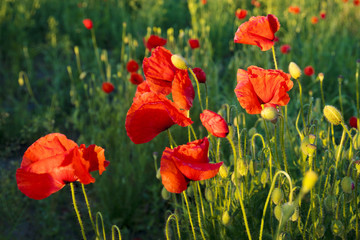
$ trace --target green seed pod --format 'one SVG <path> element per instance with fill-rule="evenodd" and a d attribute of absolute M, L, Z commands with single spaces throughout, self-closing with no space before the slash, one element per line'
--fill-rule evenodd
<path fill-rule="evenodd" d="M 206 198 L 208 202 L 213 202 L 214 200 L 214 194 L 212 190 L 212 189 L 207 187 L 205 190 L 205 198 Z"/>
<path fill-rule="evenodd" d="M 322 238 L 324 235 L 326 229 L 324 225 L 322 224 L 318 224 L 315 229 L 315 232 L 318 238 Z"/>
<path fill-rule="evenodd" d="M 354 189 L 354 184 L 353 180 L 349 177 L 348 178 L 347 176 L 342 179 L 341 184 L 342 189 L 344 192 L 349 194 L 352 193 L 353 187 Z"/>
<path fill-rule="evenodd" d="M 249 137 L 252 137 L 255 133 L 256 135 L 257 131 L 256 128 L 252 127 L 248 132 Z"/>
<path fill-rule="evenodd" d="M 194 192 L 193 189 L 193 188 L 190 184 L 186 190 L 187 195 L 190 197 L 192 197 Z"/>
<path fill-rule="evenodd" d="M 325 117 L 330 123 L 334 125 L 339 125 L 342 121 L 343 123 L 343 118 L 339 110 L 335 108 L 336 107 L 330 105 L 326 105 L 323 110 L 323 113 Z"/>
<path fill-rule="evenodd" d="M 159 167 L 156 173 L 156 178 L 160 180 L 161 178 L 160 169 Z"/>
<path fill-rule="evenodd" d="M 277 205 L 282 201 L 284 197 L 284 193 L 283 193 L 282 189 L 278 188 L 275 188 L 272 193 L 272 197 L 271 195 L 273 203 Z"/>
<path fill-rule="evenodd" d="M 165 200 L 169 200 L 171 196 L 171 193 L 167 191 L 165 187 L 163 187 L 161 193 L 162 198 Z"/>
<path fill-rule="evenodd" d="M 302 141 L 300 147 L 303 154 L 307 156 L 309 154 L 308 152 L 308 148 L 306 147 L 310 144 L 309 137 L 307 136 L 305 136 Z"/>
<path fill-rule="evenodd" d="M 277 205 L 276 207 L 275 205 L 274 211 L 274 215 L 277 220 L 280 221 L 281 216 L 282 212 L 281 205 Z"/>
<path fill-rule="evenodd" d="M 276 123 L 278 116 L 278 112 L 276 108 L 272 107 L 264 107 L 266 108 L 262 109 L 261 113 L 261 117 L 266 120 L 270 121 L 274 123 Z"/>
<path fill-rule="evenodd" d="M 239 177 L 240 176 L 236 176 L 238 177 L 236 180 L 235 177 L 235 172 L 233 172 L 231 176 L 231 180 L 236 187 L 239 183 Z"/>
<path fill-rule="evenodd" d="M 252 177 L 253 176 L 255 175 L 256 167 L 256 163 L 252 160 L 250 160 L 249 165 L 249 171 Z"/>
<path fill-rule="evenodd" d="M 242 176 L 246 176 L 248 171 L 248 167 L 244 159 L 242 159 L 242 158 L 238 160 L 237 168 L 238 172 L 238 175 Z"/>
<path fill-rule="evenodd" d="M 339 220 L 333 220 L 331 226 L 331 228 L 333 235 L 338 236 L 342 236 L 344 232 L 345 229 L 343 223 Z"/>
<path fill-rule="evenodd" d="M 222 165 L 221 166 L 219 170 L 220 177 L 224 179 L 228 177 L 228 167 L 224 164 Z"/>
<path fill-rule="evenodd" d="M 299 207 L 295 207 L 294 213 L 293 214 L 290 219 L 290 220 L 294 222 L 298 220 L 299 216 Z"/>
<path fill-rule="evenodd" d="M 269 178 L 269 174 L 267 170 L 268 169 L 263 169 L 261 173 L 260 182 L 264 185 L 268 182 Z"/>
<path fill-rule="evenodd" d="M 337 206 L 337 200 L 335 196 L 334 195 L 331 195 L 327 196 L 324 200 L 324 206 L 326 211 L 330 213 L 333 213 L 335 210 Z"/>
<path fill-rule="evenodd" d="M 230 224 L 231 220 L 231 218 L 228 211 L 224 211 L 222 215 L 222 223 L 223 225 L 228 226 Z"/>
<path fill-rule="evenodd" d="M 299 215 L 298 211 L 296 214 L 296 208 L 291 202 L 291 204 L 288 202 L 282 205 L 282 215 L 286 217 L 287 216 L 289 216 L 289 219 L 293 220 L 291 221 L 296 221 Z"/>

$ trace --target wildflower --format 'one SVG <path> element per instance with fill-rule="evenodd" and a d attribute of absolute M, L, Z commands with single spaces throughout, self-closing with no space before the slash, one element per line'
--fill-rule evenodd
<path fill-rule="evenodd" d="M 227 124 L 223 117 L 216 113 L 212 111 L 208 110 L 204 110 L 200 115 L 200 119 L 204 127 L 213 135 L 217 137 L 223 138 L 226 137 L 229 132 L 229 129 Z"/>
<path fill-rule="evenodd" d="M 292 78 L 297 79 L 301 76 L 301 70 L 296 63 L 292 62 L 290 62 L 289 67 L 289 72 Z"/>
<path fill-rule="evenodd" d="M 280 48 L 280 51 L 284 54 L 288 54 L 289 53 L 291 49 L 290 45 L 286 44 L 284 46 L 283 44 Z"/>
<path fill-rule="evenodd" d="M 85 28 L 89 29 L 89 30 L 93 28 L 93 24 L 92 20 L 88 19 L 84 19 L 83 22 L 83 23 L 85 27 Z"/>
<path fill-rule="evenodd" d="M 90 174 L 91 171 L 99 171 L 100 176 L 110 162 L 105 160 L 104 149 L 95 145 L 91 145 L 87 147 L 83 144 L 79 146 L 73 141 L 68 139 L 65 135 L 58 133 L 51 133 L 39 139 L 35 142 L 25 151 L 21 165 L 16 172 L 16 178 L 18 187 L 20 191 L 30 198 L 38 200 L 43 199 L 58 191 L 64 187 L 66 183 L 78 181 L 84 184 L 92 183 L 96 181 Z"/>
<path fill-rule="evenodd" d="M 244 19 L 247 15 L 247 11 L 243 9 L 238 8 L 235 13 L 236 17 L 241 20 L 242 19 Z"/>
<path fill-rule="evenodd" d="M 326 13 L 324 12 L 320 12 L 320 15 L 321 19 L 325 19 L 326 17 Z"/>
<path fill-rule="evenodd" d="M 199 40 L 197 39 L 189 39 L 188 42 L 191 48 L 194 49 L 199 48 L 200 47 Z"/>
<path fill-rule="evenodd" d="M 360 0 L 353 0 L 354 7 L 355 6 L 359 6 L 360 4 Z"/>
<path fill-rule="evenodd" d="M 114 85 L 112 83 L 108 82 L 104 82 L 102 85 L 102 89 L 105 93 L 109 94 L 110 93 L 114 90 Z"/>
<path fill-rule="evenodd" d="M 207 2 L 207 0 L 201 0 L 203 5 L 205 5 Z"/>
<path fill-rule="evenodd" d="M 167 42 L 167 40 L 163 38 L 159 37 L 155 35 L 151 35 L 145 42 L 145 44 L 146 48 L 150 51 L 154 48 L 158 47 L 159 46 L 164 46 Z"/>
<path fill-rule="evenodd" d="M 169 100 L 163 95 L 158 95 L 155 93 L 150 91 L 146 81 L 139 85 L 131 106 L 126 117 L 125 126 L 127 134 L 131 140 L 136 144 L 146 143 L 150 141 L 160 133 L 171 127 L 172 125 L 177 124 L 183 127 L 187 126 L 193 123 L 190 118 L 186 117 L 186 112 L 179 110 L 176 104 Z"/>
<path fill-rule="evenodd" d="M 349 123 L 350 127 L 355 128 L 357 128 L 357 118 L 353 116 L 353 118 L 352 116 L 349 120 Z"/>
<path fill-rule="evenodd" d="M 300 12 L 300 7 L 298 6 L 290 6 L 288 9 L 289 12 L 293 14 L 299 14 Z"/>
<path fill-rule="evenodd" d="M 205 136 L 205 138 L 188 143 L 185 145 L 181 145 L 173 149 L 167 148 L 164 151 L 161 160 L 160 170 L 162 182 L 164 186 L 169 192 L 176 193 L 180 193 L 187 189 L 188 181 L 198 181 L 213 178 L 218 173 L 219 169 L 223 162 L 215 163 L 209 163 L 208 153 L 209 145 L 209 140 Z"/>
<path fill-rule="evenodd" d="M 174 101 L 178 106 L 180 108 L 187 110 L 191 108 L 195 94 L 195 92 L 187 71 L 176 68 L 172 62 L 172 55 L 170 51 L 162 47 L 157 47 L 152 53 L 149 58 L 144 58 L 143 63 L 143 69 L 147 82 L 151 91 L 157 94 L 167 95 L 172 93 L 172 97 Z"/>
<path fill-rule="evenodd" d="M 134 60 L 131 60 L 127 63 L 126 67 L 128 72 L 136 72 L 139 68 L 139 67 L 138 63 Z"/>
<path fill-rule="evenodd" d="M 240 43 L 252 45 L 256 45 L 263 51 L 269 50 L 274 44 L 275 33 L 279 30 L 280 24 L 276 16 L 270 14 L 266 16 L 251 17 L 248 21 L 241 24 L 237 30 L 235 34 L 234 41 L 236 43 Z"/>
<path fill-rule="evenodd" d="M 338 109 L 330 105 L 326 105 L 323 110 L 323 113 L 325 117 L 330 123 L 334 125 L 338 125 L 341 124 L 342 121 L 343 123 L 343 119 L 341 114 Z"/>
<path fill-rule="evenodd" d="M 130 82 L 135 85 L 139 85 L 140 84 L 144 81 L 142 75 L 138 74 L 139 73 L 132 72 L 130 78 Z"/>
<path fill-rule="evenodd" d="M 341 0 L 345 3 L 347 3 L 349 1 L 347 0 Z"/>
<path fill-rule="evenodd" d="M 237 85 L 235 89 L 236 95 L 241 106 L 250 114 L 260 114 L 262 110 L 262 106 L 267 107 L 284 106 L 291 100 L 287 92 L 293 87 L 293 83 L 290 79 L 290 75 L 280 70 L 267 70 L 254 66 L 250 66 L 246 71 L 242 69 L 238 69 L 237 76 Z"/>
<path fill-rule="evenodd" d="M 304 68 L 304 74 L 308 76 L 312 76 L 315 72 L 313 67 L 312 66 L 308 66 Z"/>
<path fill-rule="evenodd" d="M 251 0 L 251 4 L 256 7 L 258 8 L 262 5 L 261 4 L 259 1 L 255 0 Z"/>
<path fill-rule="evenodd" d="M 311 23 L 313 24 L 317 24 L 318 22 L 318 18 L 315 16 L 314 15 L 311 19 Z"/>
<path fill-rule="evenodd" d="M 197 79 L 199 83 L 205 83 L 206 81 L 206 75 L 204 71 L 200 68 L 193 68 L 192 70 L 196 76 Z"/>

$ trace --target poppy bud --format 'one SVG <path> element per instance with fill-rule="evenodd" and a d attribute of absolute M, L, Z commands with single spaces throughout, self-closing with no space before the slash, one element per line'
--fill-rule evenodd
<path fill-rule="evenodd" d="M 312 76 L 315 72 L 313 67 L 311 66 L 306 66 L 304 69 L 304 71 L 305 75 L 310 76 Z"/>
<path fill-rule="evenodd" d="M 221 166 L 219 170 L 219 173 L 221 177 L 222 179 L 223 177 L 223 179 L 228 177 L 228 169 L 226 165 L 224 164 L 222 165 Z"/>
<path fill-rule="evenodd" d="M 350 127 L 355 128 L 357 128 L 357 118 L 353 116 L 353 118 L 352 116 L 349 120 L 349 123 Z"/>
<path fill-rule="evenodd" d="M 161 178 L 160 168 L 159 167 L 156 173 L 156 178 L 160 180 Z"/>
<path fill-rule="evenodd" d="M 318 174 L 315 172 L 311 170 L 310 170 L 306 172 L 302 183 L 302 191 L 305 193 L 309 192 L 314 186 L 316 183 L 318 179 Z"/>
<path fill-rule="evenodd" d="M 205 83 L 206 81 L 206 75 L 204 71 L 200 68 L 194 68 L 192 69 L 194 73 L 195 74 L 197 79 L 199 83 Z"/>
<path fill-rule="evenodd" d="M 85 28 L 89 29 L 89 30 L 93 28 L 93 24 L 92 20 L 88 19 L 84 19 L 83 22 L 83 23 L 85 27 Z"/>
<path fill-rule="evenodd" d="M 290 219 L 290 220 L 294 222 L 298 220 L 299 216 L 299 207 L 295 207 L 294 212 Z"/>
<path fill-rule="evenodd" d="M 248 171 L 248 167 L 245 161 L 243 160 L 245 159 L 239 159 L 237 166 L 237 171 L 240 176 L 246 176 Z"/>
<path fill-rule="evenodd" d="M 208 202 L 213 202 L 214 200 L 214 194 L 212 190 L 210 189 L 212 188 L 206 188 L 205 191 L 205 198 L 206 198 Z"/>
<path fill-rule="evenodd" d="M 252 159 L 249 163 L 249 171 L 252 177 L 253 176 L 255 175 L 256 168 L 256 164 Z"/>
<path fill-rule="evenodd" d="M 222 217 L 222 223 L 223 225 L 228 226 L 230 224 L 231 218 L 228 211 L 224 211 Z"/>
<path fill-rule="evenodd" d="M 341 113 L 334 107 L 330 105 L 326 105 L 323 110 L 323 113 L 325 117 L 331 124 L 335 125 L 339 125 L 343 120 Z"/>
<path fill-rule="evenodd" d="M 169 193 L 165 187 L 163 187 L 161 193 L 162 198 L 165 200 L 169 200 L 171 196 L 170 191 Z"/>
<path fill-rule="evenodd" d="M 339 220 L 333 220 L 331 226 L 332 233 L 336 236 L 342 236 L 343 234 L 345 229 L 343 223 Z"/>
<path fill-rule="evenodd" d="M 326 230 L 324 225 L 322 224 L 318 224 L 315 228 L 315 232 L 318 238 L 322 238 L 324 236 L 325 230 Z"/>
<path fill-rule="evenodd" d="M 334 212 L 337 206 L 337 200 L 335 196 L 334 195 L 331 195 L 327 196 L 324 200 L 324 206 L 326 211 L 330 213 Z"/>
<path fill-rule="evenodd" d="M 275 205 L 274 211 L 274 215 L 277 220 L 280 221 L 280 220 L 282 213 L 281 205 L 277 205 L 276 207 Z"/>
<path fill-rule="evenodd" d="M 256 135 L 257 131 L 256 128 L 252 127 L 248 132 L 249 137 L 252 137 L 255 133 Z"/>
<path fill-rule="evenodd" d="M 312 144 L 308 144 L 307 147 L 308 156 L 313 156 L 315 154 L 316 150 L 316 146 Z"/>
<path fill-rule="evenodd" d="M 114 85 L 112 83 L 108 82 L 104 82 L 102 85 L 102 89 L 105 93 L 109 94 L 110 93 L 114 90 Z"/>
<path fill-rule="evenodd" d="M 301 76 L 301 70 L 297 64 L 293 62 L 290 62 L 289 67 L 289 72 L 292 77 L 292 78 L 297 79 Z"/>
<path fill-rule="evenodd" d="M 288 202 L 286 203 L 285 203 L 281 206 L 282 212 L 283 217 L 290 217 L 284 220 L 286 220 L 290 218 L 292 221 L 296 221 L 298 217 L 298 213 L 296 213 L 296 208 L 294 204 Z"/>
<path fill-rule="evenodd" d="M 324 78 L 324 74 L 323 73 L 319 73 L 318 76 L 319 80 L 322 82 Z"/>
<path fill-rule="evenodd" d="M 229 132 L 229 129 L 227 124 L 225 120 L 218 114 L 212 111 L 208 110 L 204 110 L 200 115 L 200 119 L 204 127 L 214 136 L 223 138 L 226 137 Z"/>
<path fill-rule="evenodd" d="M 268 173 L 267 169 L 263 169 L 262 173 L 261 171 L 260 181 L 264 186 L 268 181 L 269 177 L 269 173 Z"/>
<path fill-rule="evenodd" d="M 347 176 L 342 179 L 341 184 L 342 189 L 344 192 L 349 194 L 352 193 L 353 187 L 354 187 L 354 183 L 352 179 L 350 179 L 352 178 Z"/>
<path fill-rule="evenodd" d="M 272 200 L 274 203 L 274 204 L 278 205 L 283 199 L 284 198 L 284 194 L 282 190 L 279 188 L 275 188 L 272 193 L 272 197 L 271 195 Z"/>
<path fill-rule="evenodd" d="M 360 148 L 360 133 L 358 132 L 354 135 L 353 139 L 354 143 L 354 148 L 355 150 L 359 150 Z"/>
<path fill-rule="evenodd" d="M 181 70 L 187 70 L 188 67 L 186 66 L 188 65 L 186 61 L 182 56 L 178 55 L 172 55 L 171 57 L 171 61 L 173 65 L 177 68 Z"/>
<path fill-rule="evenodd" d="M 187 195 L 190 197 L 192 197 L 194 193 L 192 185 L 189 185 L 187 189 L 186 190 Z"/>
<path fill-rule="evenodd" d="M 307 136 L 305 137 L 304 137 L 302 141 L 300 146 L 301 150 L 304 155 L 308 156 L 309 154 L 307 146 L 310 144 L 309 137 Z"/>
<path fill-rule="evenodd" d="M 262 109 L 261 113 L 261 117 L 266 120 L 273 122 L 275 121 L 275 124 L 278 117 L 278 112 L 276 108 L 272 107 L 264 107 L 266 108 Z"/>

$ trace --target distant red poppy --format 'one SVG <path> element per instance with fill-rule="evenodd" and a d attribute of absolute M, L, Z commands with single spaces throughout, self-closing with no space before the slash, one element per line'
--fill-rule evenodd
<path fill-rule="evenodd" d="M 137 85 L 141 84 L 144 80 L 142 76 L 143 75 L 137 74 L 139 73 L 132 72 L 131 74 L 130 81 L 132 84 Z"/>
<path fill-rule="evenodd" d="M 353 3 L 355 6 L 359 6 L 360 4 L 360 0 L 354 0 Z"/>
<path fill-rule="evenodd" d="M 285 44 L 280 47 L 280 51 L 284 54 L 288 54 L 291 50 L 291 49 L 290 45 L 286 44 Z"/>
<path fill-rule="evenodd" d="M 347 0 L 341 0 L 345 3 L 347 3 L 349 1 Z"/>
<path fill-rule="evenodd" d="M 199 48 L 200 47 L 199 40 L 197 39 L 189 39 L 188 41 L 191 48 L 194 49 Z"/>
<path fill-rule="evenodd" d="M 236 17 L 241 20 L 242 19 L 246 18 L 247 14 L 247 10 L 242 9 L 238 8 L 235 13 Z"/>
<path fill-rule="evenodd" d="M 287 74 L 280 70 L 267 70 L 254 66 L 250 66 L 246 71 L 242 69 L 238 69 L 237 76 L 237 85 L 235 89 L 235 93 L 241 106 L 250 114 L 260 114 L 262 109 L 262 104 L 265 107 L 270 107 L 283 106 L 287 105 L 290 100 L 290 98 L 287 92 L 292 89 L 293 83 L 290 79 L 290 74 Z"/>
<path fill-rule="evenodd" d="M 135 60 L 130 60 L 127 64 L 127 65 L 126 67 L 128 72 L 135 72 L 139 69 L 139 65 L 138 64 Z"/>
<path fill-rule="evenodd" d="M 353 116 L 353 118 L 352 116 L 349 120 L 349 123 L 350 127 L 355 128 L 357 128 L 357 118 Z"/>
<path fill-rule="evenodd" d="M 95 179 L 91 176 L 89 172 L 98 170 L 100 175 L 110 163 L 105 160 L 104 149 L 95 145 L 91 145 L 86 148 L 84 144 L 78 146 L 74 141 L 67 139 L 65 135 L 58 133 L 51 133 L 39 139 L 28 148 L 24 154 L 20 168 L 17 169 L 16 174 L 17 185 L 20 191 L 30 198 L 38 200 L 43 199 L 58 191 L 65 186 L 65 184 L 70 182 L 79 181 L 84 184 L 95 183 Z"/>
<path fill-rule="evenodd" d="M 270 49 L 274 44 L 275 34 L 280 28 L 280 24 L 276 16 L 270 14 L 265 17 L 265 16 L 252 17 L 246 22 L 240 25 L 235 34 L 234 41 L 236 43 L 240 43 L 252 45 L 257 45 L 262 51 L 266 51 Z"/>
<path fill-rule="evenodd" d="M 290 6 L 288 9 L 289 12 L 293 14 L 299 14 L 300 12 L 300 7 L 298 6 Z"/>
<path fill-rule="evenodd" d="M 206 75 L 204 71 L 200 68 L 193 68 L 192 70 L 196 76 L 196 79 L 197 77 L 199 83 L 205 83 L 206 81 Z"/>
<path fill-rule="evenodd" d="M 165 148 L 161 160 L 160 167 L 160 171 L 162 182 L 167 191 L 174 193 L 180 193 L 187 189 L 187 186 L 190 181 L 198 181 L 213 178 L 218 172 L 223 162 L 215 163 L 209 163 L 208 153 L 209 145 L 209 140 L 205 137 L 205 138 L 188 143 L 185 145 L 181 145 L 173 149 Z"/>
<path fill-rule="evenodd" d="M 275 35 L 274 42 L 278 42 L 279 40 L 280 39 L 276 36 Z"/>
<path fill-rule="evenodd" d="M 203 125 L 207 130 L 209 132 L 216 137 L 218 137 L 223 138 L 227 136 L 229 132 L 229 129 L 227 123 L 222 116 L 212 111 L 208 110 L 204 110 L 200 115 L 200 119 Z"/>
<path fill-rule="evenodd" d="M 172 53 L 168 50 L 162 47 L 157 47 L 152 53 L 149 58 L 144 58 L 143 63 L 143 70 L 148 84 L 151 90 L 157 94 L 167 95 L 172 93 L 172 97 L 175 103 L 182 109 L 189 110 L 191 107 L 195 96 L 195 92 L 187 71 L 188 70 L 181 70 L 175 67 L 172 63 L 171 59 Z"/>
<path fill-rule="evenodd" d="M 324 12 L 320 12 L 320 15 L 321 19 L 325 19 L 326 17 L 326 13 Z"/>
<path fill-rule="evenodd" d="M 163 38 L 159 37 L 155 35 L 151 35 L 145 42 L 145 44 L 146 48 L 150 51 L 154 48 L 158 47 L 159 46 L 164 46 L 167 42 L 167 40 Z"/>
<path fill-rule="evenodd" d="M 312 66 L 308 66 L 304 68 L 304 74 L 308 76 L 310 76 L 314 74 L 315 72 L 313 67 Z"/>
<path fill-rule="evenodd" d="M 105 93 L 109 94 L 110 93 L 114 90 L 114 85 L 112 83 L 108 82 L 104 82 L 102 85 L 102 89 Z"/>
<path fill-rule="evenodd" d="M 126 117 L 125 126 L 127 134 L 133 143 L 138 144 L 145 143 L 150 141 L 160 133 L 175 124 L 177 124 L 183 127 L 187 126 L 193 123 L 186 115 L 186 111 L 182 111 L 171 101 L 162 95 L 158 95 L 150 91 L 150 87 L 148 89 L 145 82 L 137 87 L 142 89 L 136 95 Z"/>
<path fill-rule="evenodd" d="M 203 5 L 205 5 L 207 2 L 207 0 L 201 0 Z"/>
<path fill-rule="evenodd" d="M 317 24 L 318 22 L 318 18 L 315 16 L 314 15 L 311 19 L 311 23 L 313 24 Z"/>
<path fill-rule="evenodd" d="M 93 28 L 93 24 L 92 20 L 88 19 L 84 19 L 83 22 L 83 23 L 85 27 L 85 28 L 89 29 L 89 30 Z"/>
<path fill-rule="evenodd" d="M 258 8 L 262 5 L 261 4 L 259 1 L 255 0 L 251 0 L 251 4 L 256 7 Z"/>

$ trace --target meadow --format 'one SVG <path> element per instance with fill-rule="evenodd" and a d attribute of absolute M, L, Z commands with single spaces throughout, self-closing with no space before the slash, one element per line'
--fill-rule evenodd
<path fill-rule="evenodd" d="M 268 239 L 359 239 L 360 114 L 359 109 L 360 34 L 360 2 L 356 0 L 296 0 L 292 1 L 282 0 L 99 0 L 67 1 L 45 0 L 0 0 L 0 239 Z M 82 160 L 99 161 L 99 167 L 86 165 L 86 174 L 80 178 L 67 177 L 57 191 L 42 193 L 42 184 L 20 188 L 18 179 L 24 154 L 35 141 L 51 133 L 61 133 L 75 142 L 65 141 L 79 152 L 66 152 L 67 156 L 83 155 Z M 260 35 L 265 32 L 276 37 L 262 37 L 251 45 L 234 41 L 239 25 L 260 20 L 269 21 L 269 26 L 261 23 Z M 270 81 L 248 89 L 262 89 L 278 101 L 262 102 L 262 109 L 253 110 L 253 106 L 260 98 L 243 97 L 248 93 L 239 82 L 252 78 L 257 79 L 257 73 Z M 184 83 L 162 83 L 153 75 L 172 72 L 188 75 L 191 82 L 184 91 Z M 142 94 L 157 100 L 148 103 L 164 110 L 153 112 L 150 107 L 136 116 L 137 104 Z M 105 161 L 95 146 L 96 158 L 79 144 L 99 146 L 105 150 Z M 267 74 L 276 74 L 276 79 L 285 79 L 281 89 L 275 92 L 277 86 Z M 201 68 L 206 75 L 206 82 L 198 72 L 193 68 Z M 150 36 L 160 38 L 150 47 Z M 167 60 L 153 60 L 162 54 L 168 56 Z M 165 90 L 173 95 L 167 98 L 160 92 Z M 205 108 L 213 112 L 206 119 Z M 179 100 L 183 110 L 175 109 Z M 257 37 L 253 35 L 247 38 L 248 43 Z M 144 80 L 149 86 L 139 85 Z M 183 56 L 176 59 L 173 54 Z"/>

